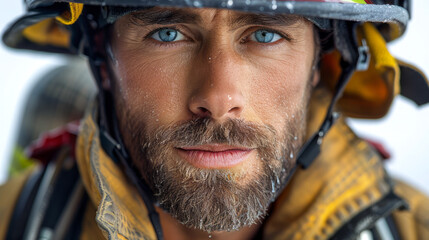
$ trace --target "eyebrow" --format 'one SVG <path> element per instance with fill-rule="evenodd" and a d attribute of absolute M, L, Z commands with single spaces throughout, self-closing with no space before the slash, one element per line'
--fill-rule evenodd
<path fill-rule="evenodd" d="M 142 10 L 137 12 L 131 13 L 131 21 L 136 24 L 146 26 L 155 24 L 164 25 L 182 23 L 197 23 L 202 21 L 199 15 L 191 12 L 180 9 L 156 9 L 150 8 L 152 9 Z"/>
<path fill-rule="evenodd" d="M 131 13 L 131 22 L 137 25 L 145 26 L 157 24 L 162 25 L 185 23 L 198 23 L 202 22 L 200 15 L 191 11 L 182 9 L 154 8 L 143 10 Z M 265 14 L 243 13 L 235 14 L 229 19 L 228 25 L 235 29 L 243 26 L 250 25 L 280 26 L 290 26 L 303 19 L 300 17 L 295 15 L 281 14 L 271 15 Z"/>
<path fill-rule="evenodd" d="M 296 16 L 297 15 L 278 14 L 274 15 L 262 14 L 241 14 L 237 17 L 235 17 L 230 20 L 231 21 L 230 25 L 231 25 L 233 29 L 240 28 L 238 27 L 249 25 L 254 25 L 275 26 L 289 26 L 294 24 L 302 20 L 302 17 Z"/>

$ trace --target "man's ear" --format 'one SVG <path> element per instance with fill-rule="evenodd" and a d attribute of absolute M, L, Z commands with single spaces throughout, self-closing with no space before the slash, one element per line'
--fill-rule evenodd
<path fill-rule="evenodd" d="M 102 80 L 102 86 L 104 90 L 111 90 L 111 85 L 112 87 L 110 76 L 108 72 L 107 65 L 107 63 L 102 63 L 100 67 L 100 72 Z"/>

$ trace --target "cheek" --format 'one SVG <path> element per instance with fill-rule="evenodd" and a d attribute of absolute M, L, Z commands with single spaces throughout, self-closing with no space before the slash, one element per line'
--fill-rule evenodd
<path fill-rule="evenodd" d="M 127 52 L 122 52 L 117 55 L 117 63 L 114 68 L 117 81 L 116 90 L 128 109 L 137 117 L 145 120 L 148 125 L 157 125 L 161 123 L 167 124 L 173 122 L 174 119 L 180 119 L 179 112 L 175 109 L 183 109 L 184 98 L 186 89 L 186 82 L 183 80 L 186 79 L 184 68 L 185 68 L 186 56 L 175 55 L 159 57 L 145 57 L 145 53 Z"/>
<path fill-rule="evenodd" d="M 267 122 L 279 129 L 284 127 L 288 119 L 293 118 L 297 111 L 303 107 L 306 96 L 306 91 L 311 73 L 311 65 L 312 61 L 309 57 L 302 55 L 294 54 L 290 56 L 285 56 L 284 60 L 277 60 L 269 61 L 254 68 L 252 72 L 251 95 L 249 102 L 253 108 L 257 115 L 261 116 L 263 122 Z"/>

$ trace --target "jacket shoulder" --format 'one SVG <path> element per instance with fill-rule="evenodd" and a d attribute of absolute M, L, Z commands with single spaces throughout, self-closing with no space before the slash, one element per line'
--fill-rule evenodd
<path fill-rule="evenodd" d="M 393 213 L 394 220 L 397 226 L 402 239 L 407 239 L 411 240 L 418 239 L 429 239 L 429 197 L 420 191 L 401 181 L 395 179 L 395 192 L 401 197 L 407 201 L 409 205 L 409 209 L 407 210 L 397 211 Z"/>
<path fill-rule="evenodd" d="M 10 221 L 19 197 L 25 184 L 29 178 L 35 171 L 37 167 L 31 167 L 30 169 L 26 170 L 22 173 L 12 178 L 4 184 L 0 186 L 0 222 L 3 224 L 0 224 L 0 239 L 5 239 L 9 226 Z"/>

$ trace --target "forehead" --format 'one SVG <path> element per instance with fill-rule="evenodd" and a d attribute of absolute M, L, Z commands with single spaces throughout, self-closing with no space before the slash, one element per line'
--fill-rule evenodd
<path fill-rule="evenodd" d="M 203 25 L 207 24 L 220 23 L 235 28 L 245 25 L 259 25 L 282 26 L 289 26 L 306 23 L 309 24 L 311 23 L 304 18 L 296 15 L 284 14 L 260 14 L 236 11 L 232 10 L 207 8 L 169 8 L 156 7 L 147 9 L 135 11 L 128 15 L 127 19 L 131 22 L 140 25 L 151 25 L 158 24 L 162 25 L 169 24 L 185 23 Z"/>

